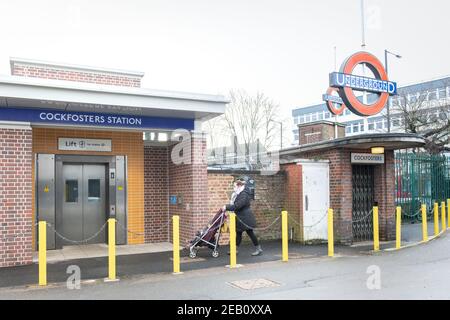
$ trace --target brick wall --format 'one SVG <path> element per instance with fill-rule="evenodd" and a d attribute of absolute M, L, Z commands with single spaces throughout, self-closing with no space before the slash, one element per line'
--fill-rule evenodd
<path fill-rule="evenodd" d="M 0 267 L 15 266 L 29 264 L 32 262 L 32 170 L 32 133 L 31 129 L 12 129 L 0 128 Z"/>
<path fill-rule="evenodd" d="M 93 83 L 105 85 L 110 85 L 128 87 L 141 87 L 141 77 L 117 73 L 101 72 L 85 70 L 80 70 L 54 66 L 37 65 L 17 63 L 13 63 L 11 70 L 11 74 L 15 76 L 29 77 L 34 78 L 49 79 L 80 82 Z"/>
<path fill-rule="evenodd" d="M 224 205 L 229 203 L 233 188 L 233 182 L 236 177 L 244 174 L 249 176 L 254 179 L 256 184 L 255 201 L 252 201 L 252 209 L 256 219 L 258 228 L 263 228 L 270 225 L 280 214 L 285 207 L 286 185 L 286 175 L 282 172 L 275 175 L 266 176 L 259 173 L 239 172 L 224 172 L 210 171 L 208 174 L 209 203 L 208 205 L 211 218 L 214 213 Z M 260 230 L 255 231 L 259 239 L 279 239 L 281 236 L 281 223 L 279 222 L 269 229 L 264 231 Z M 223 239 L 228 239 L 227 234 Z M 248 241 L 247 237 L 244 237 L 244 240 Z"/>
<path fill-rule="evenodd" d="M 385 165 L 375 166 L 374 170 L 375 184 L 375 201 L 377 201 L 379 206 L 379 211 L 383 214 L 379 214 L 380 239 L 384 241 L 395 239 L 395 169 L 394 171 L 395 163 L 394 151 L 385 151 Z"/>
<path fill-rule="evenodd" d="M 127 182 L 128 200 L 128 228 L 132 233 L 128 233 L 128 244 L 139 244 L 144 243 L 144 236 L 140 235 L 144 232 L 144 149 L 142 133 L 138 132 L 111 131 L 89 130 L 64 129 L 42 128 L 33 128 L 33 153 L 66 154 L 91 155 L 126 155 L 128 164 L 128 178 Z M 75 138 L 112 139 L 112 152 L 68 151 L 64 151 L 58 150 L 58 137 Z M 35 208 L 33 204 L 33 218 Z M 34 171 L 34 160 L 33 162 L 33 173 Z M 34 184 L 33 186 L 33 195 L 34 193 Z"/>
<path fill-rule="evenodd" d="M 303 184 L 302 173 L 302 166 L 295 164 L 290 164 L 282 167 L 286 174 L 286 209 L 292 218 L 299 222 L 301 224 L 303 224 L 303 216 L 302 212 L 303 208 L 303 199 L 302 188 Z M 294 233 L 297 241 L 303 240 L 303 228 L 296 224 L 291 222 L 290 226 L 294 228 Z"/>
<path fill-rule="evenodd" d="M 169 160 L 168 147 L 154 147 L 146 146 L 144 150 L 144 180 L 145 188 L 144 192 L 145 206 L 145 212 L 144 216 L 145 226 L 145 243 L 169 241 L 169 214 L 168 203 L 169 199 L 168 195 L 169 191 L 169 173 L 168 162 Z"/>
<path fill-rule="evenodd" d="M 298 125 L 299 133 L 299 144 L 302 145 L 315 143 L 323 141 L 331 140 L 335 139 L 335 124 L 325 121 L 314 122 L 314 123 Z M 341 125 L 338 125 L 338 138 L 345 137 L 345 126 Z"/>
<path fill-rule="evenodd" d="M 171 160 L 169 160 L 169 194 L 177 196 L 182 199 L 182 204 L 170 205 L 169 208 L 170 216 L 176 215 L 180 215 L 180 240 L 182 245 L 185 245 L 187 241 L 192 239 L 196 231 L 204 227 L 210 219 L 210 214 L 208 211 L 208 187 L 207 166 L 205 157 L 206 147 L 206 141 L 204 137 L 193 134 L 191 141 L 191 163 L 185 164 L 176 164 Z M 171 158 L 174 146 L 169 147 L 169 155 Z"/>

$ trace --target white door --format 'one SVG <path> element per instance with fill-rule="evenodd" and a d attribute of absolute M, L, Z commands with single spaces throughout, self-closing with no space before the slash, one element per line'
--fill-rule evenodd
<path fill-rule="evenodd" d="M 327 240 L 327 212 L 330 205 L 329 196 L 329 163 L 302 163 L 303 185 L 303 215 L 304 241 L 315 240 Z"/>

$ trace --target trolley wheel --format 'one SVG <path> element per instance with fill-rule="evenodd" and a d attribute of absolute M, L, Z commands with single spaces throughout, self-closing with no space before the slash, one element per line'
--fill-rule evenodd
<path fill-rule="evenodd" d="M 189 257 L 192 259 L 196 258 L 197 254 L 198 253 L 194 250 L 190 250 Z"/>
<path fill-rule="evenodd" d="M 219 257 L 219 252 L 216 250 L 215 249 L 212 253 L 212 257 L 216 258 Z"/>

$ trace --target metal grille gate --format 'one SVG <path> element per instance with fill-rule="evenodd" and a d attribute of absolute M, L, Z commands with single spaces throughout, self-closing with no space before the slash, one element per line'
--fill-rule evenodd
<path fill-rule="evenodd" d="M 432 213 L 434 201 L 439 203 L 450 198 L 450 158 L 442 155 L 431 155 L 423 153 L 403 153 L 397 152 L 395 156 L 396 194 L 396 205 L 402 207 L 403 219 L 408 220 L 421 220 L 421 216 L 419 213 L 422 203 L 427 205 L 429 215 L 433 214 Z"/>
<path fill-rule="evenodd" d="M 372 216 L 370 213 L 374 204 L 374 166 L 353 165 L 352 168 L 352 193 L 353 197 L 352 206 L 353 206 L 352 217 L 353 223 L 352 228 L 354 241 L 367 241 L 373 239 L 373 229 Z"/>

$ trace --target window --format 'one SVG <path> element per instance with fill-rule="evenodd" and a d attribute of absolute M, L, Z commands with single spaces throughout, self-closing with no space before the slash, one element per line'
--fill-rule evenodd
<path fill-rule="evenodd" d="M 376 123 L 376 129 L 383 129 L 383 122 L 381 121 L 377 122 Z"/>
<path fill-rule="evenodd" d="M 101 196 L 100 195 L 100 179 L 89 179 L 88 182 L 88 200 L 90 201 L 99 200 Z"/>
<path fill-rule="evenodd" d="M 349 126 L 346 126 L 346 133 L 350 134 L 352 129 L 351 125 L 347 125 Z"/>
<path fill-rule="evenodd" d="M 400 127 L 400 120 L 398 119 L 393 119 L 392 124 L 392 125 L 394 128 L 399 127 Z"/>
<path fill-rule="evenodd" d="M 320 112 L 319 115 L 319 120 L 323 120 L 324 119 L 324 115 L 323 112 Z"/>
<path fill-rule="evenodd" d="M 427 100 L 430 101 L 436 100 L 437 99 L 436 92 L 437 91 L 432 91 L 428 92 Z"/>
<path fill-rule="evenodd" d="M 305 122 L 305 120 L 304 116 L 300 116 L 302 117 L 299 117 L 299 123 L 301 124 Z"/>
<path fill-rule="evenodd" d="M 158 141 L 163 142 L 168 141 L 168 134 L 164 132 L 160 132 L 158 135 Z"/>
<path fill-rule="evenodd" d="M 329 119 L 331 116 L 330 112 L 325 112 L 325 119 Z"/>
<path fill-rule="evenodd" d="M 299 122 L 299 121 L 298 117 L 295 117 L 294 119 L 294 123 L 296 126 Z"/>
<path fill-rule="evenodd" d="M 313 113 L 312 116 L 312 121 L 314 121 L 312 122 L 317 121 L 317 113 Z"/>
<path fill-rule="evenodd" d="M 359 131 L 359 125 L 360 124 L 356 123 L 354 124 L 353 125 L 353 133 L 358 133 Z"/>
<path fill-rule="evenodd" d="M 438 90 L 439 94 L 439 99 L 445 99 L 447 96 L 446 92 L 446 88 L 442 88 Z"/>
<path fill-rule="evenodd" d="M 78 180 L 66 180 L 65 185 L 65 202 L 68 203 L 77 203 L 78 201 Z"/>
<path fill-rule="evenodd" d="M 364 132 L 365 130 L 365 125 L 362 121 L 360 124 L 360 132 Z"/>
<path fill-rule="evenodd" d="M 305 116 L 305 121 L 306 123 L 311 122 L 311 115 L 309 114 Z"/>
<path fill-rule="evenodd" d="M 369 123 L 368 126 L 368 130 L 370 131 L 374 131 L 375 129 L 375 125 L 372 121 L 372 123 Z"/>

